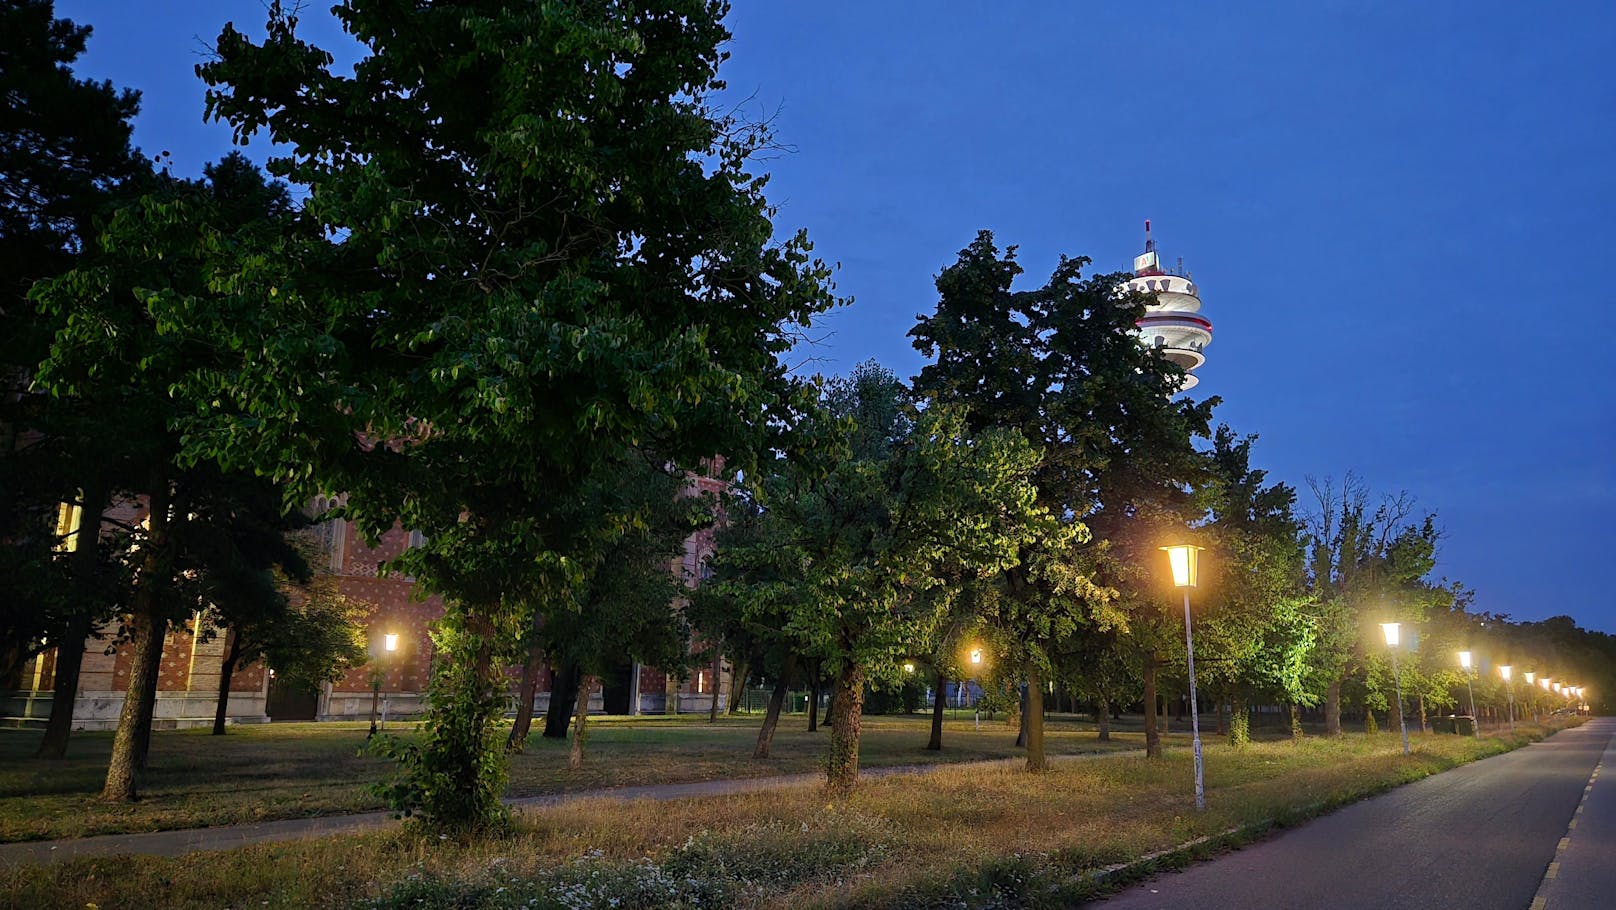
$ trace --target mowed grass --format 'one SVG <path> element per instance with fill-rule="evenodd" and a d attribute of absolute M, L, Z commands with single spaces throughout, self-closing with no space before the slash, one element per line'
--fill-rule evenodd
<path fill-rule="evenodd" d="M 140 801 L 130 804 L 107 804 L 98 800 L 111 747 L 111 733 L 74 733 L 66 761 L 33 759 L 41 734 L 36 731 L 0 730 L 0 842 L 167 830 L 377 810 L 383 807 L 369 787 L 392 770 L 389 761 L 361 753 L 368 725 L 349 723 L 235 725 L 226 736 L 213 737 L 206 730 L 156 731 Z M 566 741 L 531 736 L 524 754 L 512 756 L 509 796 L 519 797 L 616 787 L 815 772 L 820 769 L 828 732 L 807 733 L 804 715 L 783 717 L 768 760 L 751 758 L 761 715 L 727 717 L 709 726 L 702 715 L 590 719 L 584 768 L 568 770 Z M 932 764 L 1017 757 L 1013 730 L 1002 721 L 983 723 L 979 732 L 971 720 L 957 719 L 946 722 L 943 752 L 926 751 L 928 716 L 866 717 L 860 754 L 865 768 Z M 1099 743 L 1092 725 L 1068 716 L 1050 719 L 1047 747 L 1052 755 L 1142 748 L 1142 734 L 1118 732 L 1111 743 Z M 411 736 L 409 727 L 393 724 L 391 732 Z"/>
<path fill-rule="evenodd" d="M 1516 737 L 1414 736 L 1414 755 L 1403 757 L 1396 734 L 1256 743 L 1239 751 L 1216 743 L 1207 748 L 1208 812 L 1193 811 L 1189 750 L 1175 747 L 1159 762 L 1131 754 L 1060 764 L 1040 775 L 1007 764 L 941 768 L 922 775 L 866 781 L 848 798 L 832 798 L 819 786 L 803 785 L 767 793 L 658 802 L 585 801 L 523 813 L 514 834 L 463 841 L 424 838 L 411 828 L 172 859 L 121 857 L 0 870 L 0 892 L 29 907 L 303 907 L 446 908 L 741 907 L 776 908 L 1068 906 L 1096 895 L 1090 871 L 1240 826 L 1286 823 L 1542 736 L 1544 731 L 1523 726 Z"/>

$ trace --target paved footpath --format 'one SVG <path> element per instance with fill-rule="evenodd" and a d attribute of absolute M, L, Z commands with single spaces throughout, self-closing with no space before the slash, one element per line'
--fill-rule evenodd
<path fill-rule="evenodd" d="M 357 814 L 271 821 L 259 823 L 131 834 L 104 835 L 73 839 L 0 844 L 0 865 L 60 862 L 86 857 L 125 854 L 175 856 L 202 851 L 233 849 L 249 845 L 374 830 L 399 823 L 389 811 Z M 588 799 L 631 801 L 643 799 L 659 801 L 744 794 L 817 784 L 824 778 L 818 773 L 611 788 L 511 799 L 506 802 L 516 809 L 540 809 Z M 947 768 L 985 767 L 1023 763 L 1020 758 L 971 762 L 864 768 L 860 773 L 863 778 L 926 773 Z M 1051 757 L 1056 762 L 1094 760 L 1112 756 L 1138 754 L 1139 750 L 1131 750 Z"/>
<path fill-rule="evenodd" d="M 1357 910 L 1460 908 L 1467 910 L 1593 910 L 1616 907 L 1616 725 L 1616 718 L 1599 718 L 1538 743 L 1433 776 L 1345 808 L 1260 843 L 1179 872 L 1160 875 L 1095 905 L 1102 910 L 1160 910 L 1170 908 Z"/>

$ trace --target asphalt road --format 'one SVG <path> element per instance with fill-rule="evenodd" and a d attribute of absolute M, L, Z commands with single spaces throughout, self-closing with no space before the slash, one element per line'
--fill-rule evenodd
<path fill-rule="evenodd" d="M 1162 908 L 1373 910 L 1453 908 L 1465 910 L 1591 910 L 1616 907 L 1616 718 L 1599 718 L 1537 744 L 1449 771 L 1351 806 L 1263 842 L 1177 873 L 1165 873 L 1092 906 L 1105 910 L 1158 910 Z M 1608 759 L 1598 778 L 1594 776 L 1602 756 Z"/>

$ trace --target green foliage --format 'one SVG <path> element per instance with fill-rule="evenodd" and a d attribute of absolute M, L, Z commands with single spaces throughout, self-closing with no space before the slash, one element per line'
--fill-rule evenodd
<path fill-rule="evenodd" d="M 97 221 L 123 186 L 144 170 L 130 140 L 139 94 L 74 75 L 73 64 L 86 48 L 91 28 L 55 16 L 51 0 L 15 0 L 0 7 L 0 158 L 0 576 L 6 579 L 9 594 L 0 604 L 0 678 L 6 678 L 50 639 L 71 638 L 110 616 L 124 582 L 117 557 L 104 551 L 93 561 L 75 561 L 59 550 L 56 529 L 58 503 L 82 501 L 81 488 L 100 488 L 110 461 L 81 407 L 34 392 L 30 382 L 47 352 L 54 324 L 27 296 L 33 282 L 68 271 L 84 249 L 93 248 Z M 93 517 L 105 504 L 87 505 Z"/>
<path fill-rule="evenodd" d="M 1014 432 L 990 431 L 969 435 L 957 411 L 939 406 L 917 413 L 906 407 L 903 387 L 890 372 L 867 362 L 848 377 L 828 382 L 820 411 L 804 426 L 830 442 L 822 458 L 781 459 L 750 484 L 756 510 L 722 541 L 718 585 L 738 605 L 747 621 L 757 626 L 777 624 L 777 635 L 795 653 L 820 662 L 859 698 L 866 675 L 877 687 L 901 682 L 903 659 L 923 651 L 949 597 L 935 594 L 960 577 L 989 578 L 1012 564 L 1022 540 L 1048 519 L 1037 507 L 1030 477 L 1038 455 Z M 851 750 L 843 769 L 847 781 L 856 773 L 856 709 L 844 747 Z"/>
<path fill-rule="evenodd" d="M 419 737 L 408 741 L 385 735 L 374 742 L 375 751 L 400 763 L 398 773 L 375 789 L 396 811 L 407 817 L 420 814 L 431 827 L 479 830 L 499 829 L 508 821 L 509 811 L 502 803 L 508 772 L 503 750 L 504 738 L 500 725 L 508 699 L 503 688 L 490 684 L 490 669 L 496 659 L 486 630 L 469 631 L 459 625 L 460 617 L 451 613 L 432 630 L 433 643 L 440 654 L 469 655 L 471 659 L 435 661 Z"/>
<path fill-rule="evenodd" d="M 1020 434 L 1041 450 L 1035 476 L 1037 503 L 1049 520 L 1039 533 L 1024 538 L 994 598 L 984 598 L 984 618 L 1013 649 L 1004 658 L 1037 685 L 1037 675 L 1054 672 L 1053 655 L 1084 650 L 1065 640 L 1119 628 L 1142 634 L 1162 612 L 1154 601 L 1128 589 L 1143 578 L 1140 559 L 1154 545 L 1134 522 L 1184 499 L 1182 488 L 1200 468 L 1191 440 L 1206 433 L 1212 404 L 1170 400 L 1183 371 L 1137 341 L 1134 331 L 1146 300 L 1123 289 L 1123 275 L 1082 275 L 1088 259 L 1064 257 L 1044 286 L 1019 292 L 1011 286 L 1022 271 L 1012 247 L 1002 253 L 984 230 L 938 278 L 938 306 L 910 332 L 917 349 L 936 360 L 921 371 L 915 389 L 929 400 L 963 409 L 968 432 L 997 427 Z M 1033 713 L 1029 730 L 1029 767 L 1040 767 L 1041 715 Z M 1131 535 L 1136 552 L 1120 553 L 1114 547 Z"/>
<path fill-rule="evenodd" d="M 426 746 L 449 751 L 419 766 L 483 780 L 484 692 L 501 682 L 480 655 L 506 651 L 542 617 L 562 618 L 590 570 L 577 559 L 603 550 L 576 541 L 554 498 L 604 480 L 625 451 L 688 471 L 718 452 L 740 469 L 775 447 L 803 392 L 778 358 L 816 314 L 833 305 L 827 271 L 802 234 L 775 244 L 764 177 L 751 171 L 748 159 L 771 141 L 763 127 L 713 113 L 708 103 L 722 58 L 724 4 L 686 0 L 639 6 L 465 2 L 402 7 L 387 0 L 347 0 L 333 12 L 367 54 L 349 76 L 335 70 L 331 54 L 299 37 L 295 14 L 273 3 L 262 44 L 227 26 L 217 40 L 218 58 L 197 68 L 208 86 L 208 115 L 229 122 L 240 139 L 265 129 L 290 149 L 269 168 L 307 191 L 300 224 L 259 249 L 241 251 L 223 285 L 243 304 L 226 321 L 176 299 L 163 312 L 215 336 L 229 363 L 182 386 L 183 395 L 211 404 L 188 424 L 190 453 L 286 480 L 293 498 L 344 491 L 343 515 L 372 537 L 400 522 L 428 539 L 396 566 L 445 599 L 453 629 L 439 660 L 456 666 L 432 697 L 466 702 L 435 706 L 427 724 L 451 726 Z M 635 518 L 605 515 L 593 527 L 623 527 Z M 462 678 L 462 664 L 486 667 L 478 679 Z M 431 781 L 402 792 L 431 794 Z"/>

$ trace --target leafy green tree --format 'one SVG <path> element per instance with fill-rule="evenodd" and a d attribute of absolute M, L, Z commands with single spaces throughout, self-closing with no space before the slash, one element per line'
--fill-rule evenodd
<path fill-rule="evenodd" d="M 1417 514 L 1415 501 L 1407 494 L 1385 496 L 1371 508 L 1369 490 L 1351 473 L 1338 485 L 1329 479 L 1308 479 L 1317 507 L 1308 520 L 1309 540 L 1308 569 L 1310 590 L 1319 609 L 1318 642 L 1310 671 L 1311 685 L 1325 690 L 1326 733 L 1340 734 L 1343 685 L 1354 673 L 1374 673 L 1366 695 L 1375 706 L 1386 701 L 1382 690 L 1390 691 L 1391 674 L 1378 666 L 1386 660 L 1378 623 L 1394 621 L 1416 623 L 1451 600 L 1453 595 L 1427 579 L 1435 564 L 1439 536 L 1434 513 Z"/>
<path fill-rule="evenodd" d="M 306 534 L 288 533 L 299 521 L 280 512 L 280 493 L 259 480 L 241 479 L 233 486 L 245 494 L 220 525 L 207 526 L 199 547 L 207 556 L 206 566 L 198 576 L 206 583 L 197 600 L 205 605 L 207 630 L 226 639 L 212 734 L 225 735 L 230 683 L 234 674 L 262 660 L 274 668 L 279 682 L 306 689 L 340 679 L 345 672 L 368 661 L 364 632 L 370 608 L 341 594 L 334 578 L 311 569 L 314 546 Z"/>
<path fill-rule="evenodd" d="M 996 426 L 1020 433 L 1042 452 L 1035 477 L 1039 506 L 1059 521 L 1060 534 L 1031 540 L 1006 574 L 996 620 L 1019 651 L 1009 656 L 1028 685 L 1028 764 L 1035 769 L 1045 766 L 1041 748 L 1043 682 L 1053 670 L 1049 657 L 1063 635 L 1104 633 L 1129 621 L 1114 598 L 1127 573 L 1110 570 L 1110 534 L 1121 532 L 1143 502 L 1180 496 L 1197 463 L 1191 438 L 1206 435 L 1211 404 L 1169 399 L 1182 380 L 1182 370 L 1137 342 L 1133 332 L 1147 300 L 1123 289 L 1123 275 L 1082 275 L 1089 260 L 1063 258 L 1043 287 L 1018 292 L 1012 286 L 1022 271 L 1013 248 L 1001 253 L 989 232 L 984 232 L 938 277 L 938 306 L 909 332 L 918 350 L 935 359 L 916 377 L 916 392 L 933 401 L 966 409 L 969 433 Z M 1153 662 L 1145 679 L 1153 687 Z"/>
<path fill-rule="evenodd" d="M 1232 702 L 1230 741 L 1237 746 L 1249 742 L 1249 706 L 1252 695 L 1272 696 L 1292 706 L 1293 735 L 1300 735 L 1299 706 L 1315 701 L 1307 686 L 1307 670 L 1315 638 L 1305 583 L 1305 554 L 1302 523 L 1294 514 L 1295 491 L 1285 483 L 1266 485 L 1266 472 L 1250 467 L 1251 437 L 1239 438 L 1225 425 L 1215 431 L 1212 449 L 1207 453 L 1211 468 L 1204 493 L 1210 513 L 1201 530 L 1210 549 L 1201 574 L 1203 612 L 1197 630 L 1198 651 L 1206 656 L 1204 677 L 1212 690 L 1222 689 Z"/>
<path fill-rule="evenodd" d="M 798 653 L 818 658 L 834 678 L 827 783 L 836 790 L 851 787 L 857 779 L 859 734 L 866 683 L 897 682 L 903 661 L 924 641 L 936 620 L 937 600 L 924 594 L 940 582 L 939 567 L 953 564 L 1002 570 L 1031 525 L 1042 520 L 1034 504 L 1029 474 L 1037 456 L 1015 433 L 998 432 L 967 437 L 961 422 L 943 407 L 916 414 L 905 407 L 903 387 L 890 372 L 866 362 L 849 377 L 828 383 L 823 404 L 824 436 L 840 431 L 840 447 L 819 463 L 783 462 L 761 477 L 754 490 L 770 529 L 754 538 L 759 549 L 726 557 L 744 564 L 773 567 L 761 576 L 776 580 L 742 604 L 786 613 L 783 633 L 795 640 Z"/>
<path fill-rule="evenodd" d="M 595 682 L 626 658 L 673 672 L 683 664 L 690 637 L 686 619 L 676 608 L 685 586 L 667 568 L 679 558 L 685 539 L 713 519 L 712 504 L 699 497 L 682 495 L 688 480 L 631 452 L 619 468 L 591 484 L 585 514 L 630 517 L 622 532 L 596 552 L 577 554 L 580 582 L 567 591 L 571 609 L 546 611 L 547 620 L 538 630 L 543 651 L 563 663 L 578 667 L 583 677 L 575 699 L 570 767 L 582 765 L 589 694 Z"/>
<path fill-rule="evenodd" d="M 109 462 L 95 423 L 74 403 L 38 394 L 31 382 L 48 349 L 54 325 L 27 296 L 34 282 L 71 269 L 81 252 L 94 245 L 97 221 L 121 189 L 147 172 L 130 141 L 138 93 L 76 76 L 72 68 L 91 36 L 91 27 L 56 18 L 51 0 L 10 0 L 0 10 L 0 158 L 0 573 L 11 592 L 0 607 L 0 677 L 48 646 L 57 646 L 51 714 L 39 754 L 53 759 L 66 756 L 84 643 L 110 615 L 120 589 L 118 556 L 102 545 L 100 519 L 111 498 Z M 61 502 L 81 510 L 83 531 L 58 541 L 55 524 Z"/>
<path fill-rule="evenodd" d="M 798 405 L 800 393 L 779 357 L 815 315 L 833 304 L 827 272 L 801 234 L 776 244 L 764 183 L 748 161 L 771 141 L 764 129 L 712 111 L 725 41 L 724 3 L 685 0 L 632 6 L 468 0 L 410 6 L 384 0 L 346 0 L 333 13 L 366 54 L 350 77 L 335 71 L 330 53 L 299 38 L 295 16 L 275 3 L 261 44 L 227 25 L 200 74 L 209 86 L 208 115 L 228 121 L 242 139 L 263 129 L 290 148 L 270 169 L 306 190 L 305 231 L 285 235 L 272 255 L 241 256 L 230 288 L 246 305 L 228 321 L 190 310 L 236 361 L 183 391 L 218 405 L 192 423 L 192 453 L 294 480 L 298 495 L 341 489 L 348 518 L 372 536 L 399 522 L 428 537 L 397 565 L 446 601 L 417 784 L 394 794 L 439 825 L 478 825 L 501 816 L 503 661 L 520 659 L 516 644 L 549 593 L 578 577 L 543 516 L 547 498 L 597 477 L 600 465 L 633 448 L 686 470 L 721 452 L 733 469 L 750 467 Z"/>
<path fill-rule="evenodd" d="M 137 580 L 129 600 L 127 632 L 132 645 L 132 666 L 103 797 L 110 800 L 133 800 L 149 742 L 161 650 L 168 626 L 198 606 L 197 594 L 187 592 L 185 580 L 198 576 L 206 586 L 212 528 L 230 524 L 241 512 L 225 488 L 236 482 L 210 465 L 193 465 L 182 460 L 180 418 L 197 404 L 175 395 L 174 390 L 216 365 L 218 350 L 207 335 L 172 331 L 163 315 L 163 302 L 182 295 L 201 310 L 218 301 L 217 250 L 276 233 L 290 206 L 284 185 L 270 182 L 242 156 L 232 155 L 205 169 L 204 181 L 162 180 L 152 192 L 118 209 L 93 251 L 87 251 L 73 270 L 37 284 L 31 294 L 56 328 L 48 357 L 40 366 L 38 383 L 95 417 L 105 461 L 119 470 L 107 488 L 144 498 L 148 517 L 135 532 Z"/>

